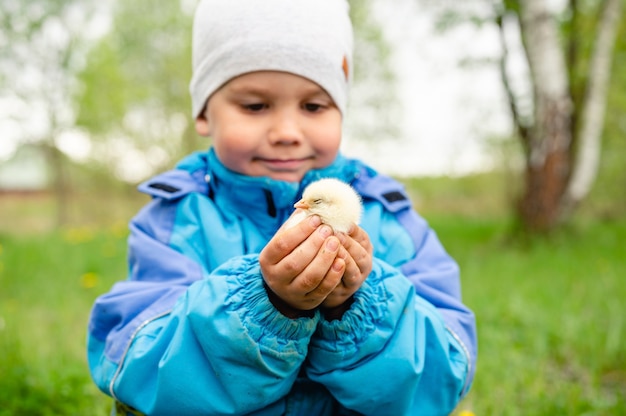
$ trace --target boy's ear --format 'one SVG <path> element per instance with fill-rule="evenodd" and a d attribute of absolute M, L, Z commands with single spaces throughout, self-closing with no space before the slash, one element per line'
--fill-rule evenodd
<path fill-rule="evenodd" d="M 195 123 L 195 128 L 197 133 L 202 136 L 209 136 L 209 123 L 204 114 L 202 114 L 196 118 Z"/>

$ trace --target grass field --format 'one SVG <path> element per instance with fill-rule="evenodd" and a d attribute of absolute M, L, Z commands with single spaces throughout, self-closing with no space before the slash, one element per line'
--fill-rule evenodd
<path fill-rule="evenodd" d="M 547 239 L 515 243 L 505 237 L 509 225 L 499 203 L 493 202 L 494 209 L 475 208 L 468 202 L 435 200 L 426 191 L 421 202 L 427 217 L 448 250 L 461 263 L 464 300 L 477 314 L 479 335 L 479 364 L 473 389 L 461 407 L 478 415 L 626 415 L 626 262 L 626 219 L 596 220 L 584 219 Z M 0 415 L 107 415 L 111 402 L 90 382 L 85 361 L 85 330 L 91 305 L 96 296 L 108 290 L 114 281 L 125 277 L 125 222 L 110 221 L 104 225 L 82 225 L 55 231 L 19 232 L 6 221 L 10 217 L 0 207 L 0 219 L 6 227 L 0 227 Z M 32 200 L 1 204 L 15 213 L 34 209 Z"/>

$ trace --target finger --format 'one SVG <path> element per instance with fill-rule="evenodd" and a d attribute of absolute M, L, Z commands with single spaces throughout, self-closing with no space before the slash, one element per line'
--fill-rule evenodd
<path fill-rule="evenodd" d="M 371 270 L 372 265 L 371 265 L 373 253 L 373 245 L 372 245 L 368 235 L 364 230 L 357 226 L 358 230 L 350 235 L 345 235 L 344 239 L 342 243 L 346 248 L 363 273 L 368 274 Z"/>
<path fill-rule="evenodd" d="M 289 228 L 279 230 L 262 251 L 260 260 L 269 264 L 277 264 L 282 260 L 312 234 L 321 223 L 319 216 L 310 216 L 307 220 L 301 221 L 295 225 Z"/>
<path fill-rule="evenodd" d="M 332 268 L 338 252 L 341 247 L 339 240 L 333 236 L 328 236 L 323 243 L 314 257 L 302 272 L 294 279 L 293 283 L 298 290 L 305 294 L 311 293 L 320 287 L 323 282 L 325 277 Z M 322 292 L 329 285 L 333 287 L 337 284 L 335 284 L 327 282 L 318 290 Z M 317 234 L 324 234 L 323 229 L 328 227 L 328 232 L 333 233 L 329 226 L 321 226 Z M 340 275 L 337 283 L 341 277 Z"/>
<path fill-rule="evenodd" d="M 314 260 L 318 257 L 320 252 L 324 250 L 324 246 L 326 239 L 332 235 L 332 229 L 326 225 L 322 225 L 304 241 L 282 259 L 279 262 L 276 266 L 281 269 L 280 274 L 289 279 L 290 283 L 299 276 L 304 274 L 305 278 L 304 286 L 318 285 L 313 281 L 315 277 L 320 275 L 320 266 L 324 267 L 318 260 L 316 264 Z M 324 257 L 327 263 L 326 268 L 330 267 L 330 263 L 336 254 L 329 254 Z M 311 283 L 305 280 L 311 278 Z M 305 292 L 309 292 L 308 288 Z"/>
<path fill-rule="evenodd" d="M 359 286 L 362 282 L 363 278 L 362 273 L 358 265 L 346 249 L 342 247 L 342 249 L 338 255 L 338 257 L 343 259 L 345 263 L 345 269 L 344 273 L 342 277 L 341 284 L 347 288 L 351 288 L 355 286 Z"/>
<path fill-rule="evenodd" d="M 361 260 L 368 256 L 368 252 L 366 248 L 358 242 L 351 237 L 346 235 L 342 242 L 343 247 L 347 250 L 348 253 L 358 264 L 360 259 Z"/>
<path fill-rule="evenodd" d="M 345 264 L 344 260 L 336 257 L 327 273 L 316 288 L 310 292 L 306 294 L 305 299 L 306 299 L 318 306 L 327 300 L 329 296 L 330 296 L 338 291 L 342 292 L 346 289 L 340 289 L 342 277 L 345 271 Z"/>
<path fill-rule="evenodd" d="M 358 226 L 354 225 L 350 230 L 347 235 L 349 237 L 353 239 L 357 243 L 363 247 L 367 252 L 372 253 L 373 251 L 373 246 L 367 233 L 364 229 Z"/>
<path fill-rule="evenodd" d="M 291 215 L 283 224 L 279 229 L 279 231 L 281 230 L 285 230 L 293 227 L 298 224 L 306 218 L 307 218 L 307 213 L 305 210 L 301 209 L 296 209 Z"/>

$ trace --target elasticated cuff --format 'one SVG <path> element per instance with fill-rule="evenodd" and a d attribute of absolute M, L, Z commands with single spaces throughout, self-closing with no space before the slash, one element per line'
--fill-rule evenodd
<path fill-rule="evenodd" d="M 264 285 L 257 256 L 246 256 L 246 260 L 240 263 L 239 270 L 233 270 L 229 283 L 229 302 L 231 308 L 235 308 L 240 315 L 241 321 L 251 337 L 261 345 L 276 345 L 277 348 L 295 343 L 299 353 L 306 354 L 309 340 L 313 334 L 320 319 L 320 312 L 315 312 L 312 317 L 303 317 L 295 319 L 290 319 L 278 311 L 269 299 Z"/>

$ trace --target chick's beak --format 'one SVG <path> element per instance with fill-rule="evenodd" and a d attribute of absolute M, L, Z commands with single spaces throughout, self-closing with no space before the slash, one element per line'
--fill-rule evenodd
<path fill-rule="evenodd" d="M 303 200 L 305 199 L 302 199 L 295 204 L 294 203 L 294 208 L 298 208 L 306 210 L 310 208 L 308 204 Z"/>

